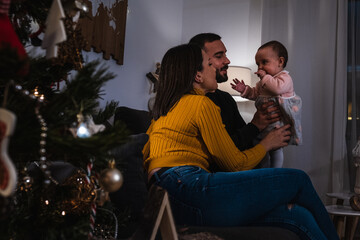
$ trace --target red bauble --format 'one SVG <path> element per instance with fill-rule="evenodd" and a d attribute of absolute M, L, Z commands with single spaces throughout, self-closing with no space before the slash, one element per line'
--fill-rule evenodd
<path fill-rule="evenodd" d="M 8 16 L 4 14 L 0 14 L 0 47 L 4 47 L 8 43 L 12 48 L 16 48 L 18 52 L 18 55 L 22 58 L 26 57 L 27 55 L 25 50 L 14 30 Z"/>
<path fill-rule="evenodd" d="M 0 14 L 0 49 L 10 47 L 16 49 L 20 60 L 23 60 L 27 58 L 27 54 L 23 46 L 14 30 L 9 18 L 6 14 Z M 18 74 L 22 76 L 26 75 L 28 72 L 28 67 L 27 63 L 24 67 Z"/>

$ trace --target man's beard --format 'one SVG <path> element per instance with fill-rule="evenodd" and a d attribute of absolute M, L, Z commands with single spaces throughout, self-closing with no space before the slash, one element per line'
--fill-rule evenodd
<path fill-rule="evenodd" d="M 222 83 L 227 81 L 228 79 L 228 78 L 227 74 L 223 75 L 223 77 L 220 73 L 220 71 L 218 68 L 216 71 L 216 77 L 217 83 Z M 226 68 L 227 70 L 227 67 Z"/>

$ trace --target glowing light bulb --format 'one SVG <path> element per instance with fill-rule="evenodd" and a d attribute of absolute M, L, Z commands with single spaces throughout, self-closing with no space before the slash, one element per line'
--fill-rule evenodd
<path fill-rule="evenodd" d="M 62 211 L 61 215 L 64 216 L 66 215 L 65 211 Z"/>
<path fill-rule="evenodd" d="M 39 96 L 39 92 L 37 86 L 34 90 L 34 94 L 33 92 L 34 96 L 38 97 Z"/>
<path fill-rule="evenodd" d="M 77 133 L 76 133 L 79 138 L 85 138 L 90 137 L 90 133 L 85 124 L 83 123 L 81 123 L 77 130 Z"/>

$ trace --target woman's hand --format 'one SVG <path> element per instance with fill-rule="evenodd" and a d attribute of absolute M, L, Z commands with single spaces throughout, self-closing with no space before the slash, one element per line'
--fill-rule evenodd
<path fill-rule="evenodd" d="M 277 129 L 275 129 L 268 133 L 264 139 L 260 141 L 260 144 L 264 146 L 267 151 L 274 150 L 283 147 L 287 146 L 290 139 L 291 132 L 288 130 L 290 127 L 289 123 L 288 125 L 286 125 Z"/>

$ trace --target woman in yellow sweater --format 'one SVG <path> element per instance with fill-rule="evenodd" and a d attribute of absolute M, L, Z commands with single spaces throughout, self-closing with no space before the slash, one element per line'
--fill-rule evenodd
<path fill-rule="evenodd" d="M 265 155 L 267 151 L 286 146 L 290 133 L 287 126 L 271 131 L 261 142 L 252 148 L 244 151 L 239 151 L 226 131 L 221 119 L 220 110 L 212 101 L 204 95 L 208 92 L 215 91 L 217 84 L 215 77 L 217 71 L 212 66 L 210 57 L 196 45 L 187 44 L 175 47 L 167 51 L 162 60 L 160 77 L 154 104 L 152 111 L 153 121 L 147 132 L 149 139 L 143 150 L 145 167 L 148 172 L 150 183 L 159 185 L 168 191 L 172 208 L 177 224 L 212 226 L 273 225 L 287 228 L 295 232 L 303 239 L 338 239 L 335 229 L 309 178 L 303 171 L 294 169 L 260 169 L 248 171 L 257 165 Z M 223 171 L 214 173 L 210 171 L 215 165 Z"/>

